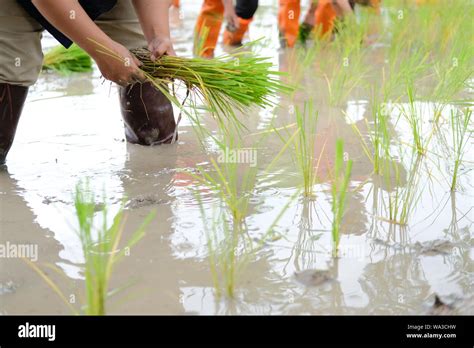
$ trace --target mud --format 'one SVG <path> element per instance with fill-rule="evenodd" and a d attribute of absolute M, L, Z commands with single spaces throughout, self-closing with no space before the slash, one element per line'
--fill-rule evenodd
<path fill-rule="evenodd" d="M 237 279 L 235 300 L 228 301 L 216 297 L 209 268 L 205 228 L 192 189 L 200 188 L 189 173 L 199 165 L 210 168 L 208 155 L 215 151 L 210 141 L 203 151 L 188 118 L 183 118 L 179 128 L 180 138 L 176 144 L 148 147 L 126 144 L 116 88 L 102 82 L 97 69 L 91 74 L 63 77 L 45 73 L 30 91 L 7 164 L 0 172 L 0 243 L 31 243 L 39 246 L 38 265 L 53 264 L 66 276 L 51 274 L 65 294 L 83 294 L 82 255 L 72 197 L 77 182 L 88 177 L 100 203 L 105 198 L 112 215 L 125 201 L 127 218 L 125 237 L 133 232 L 153 209 L 157 213 L 144 238 L 116 268 L 112 281 L 112 288 L 134 281 L 133 286 L 109 301 L 109 314 L 420 314 L 448 310 L 458 314 L 473 314 L 473 213 L 472 140 L 469 146 L 459 182 L 461 189 L 451 195 L 445 177 L 450 164 L 442 159 L 420 163 L 420 199 L 406 226 L 392 224 L 380 218 L 384 213 L 379 194 L 387 194 L 381 183 L 371 175 L 371 166 L 352 127 L 354 123 L 367 135 L 364 119 L 371 118 L 367 95 L 355 89 L 338 107 L 328 106 L 325 80 L 314 78 L 310 71 L 301 75 L 302 89 L 293 98 L 281 97 L 275 110 L 255 110 L 242 117 L 250 132 L 260 132 L 272 121 L 278 128 L 294 122 L 289 106 L 300 106 L 310 96 L 320 113 L 316 146 L 319 151 L 327 144 L 316 195 L 312 200 L 295 200 L 275 228 L 275 238 L 267 240 Z M 69 314 L 68 309 L 39 276 L 20 259 L 2 259 L 0 266 L 0 312 L 10 314 Z M 258 182 L 247 221 L 249 237 L 259 240 L 282 206 L 288 202 L 300 182 L 290 154 L 285 154 L 267 181 Z M 339 259 L 332 258 L 330 171 L 336 138 L 344 138 L 348 155 L 355 161 L 341 237 Z M 270 57 L 281 71 L 297 71 L 298 63 L 291 50 L 279 50 L 275 15 L 277 8 L 276 1 L 261 1 L 262 5 L 251 28 L 250 39 L 268 38 L 258 49 L 259 54 Z M 184 1 L 184 13 L 173 12 L 173 34 L 178 55 L 190 55 L 194 22 L 200 5 L 198 1 Z M 265 168 L 283 146 L 279 137 L 270 137 L 258 150 L 258 167 Z M 402 155 L 399 162 L 402 189 L 407 186 L 410 163 Z M 383 63 L 383 45 L 373 45 L 370 64 Z M 398 140 L 406 142 L 410 133 L 407 125 L 400 121 L 396 129 Z M 203 191 L 205 209 L 211 210 L 217 200 L 211 193 Z M 211 117 L 203 113 L 202 122 L 209 130 L 218 130 Z M 421 100 L 427 119 L 433 103 Z M 433 150 L 442 149 L 442 143 L 433 137 Z M 50 38 L 44 37 L 45 49 L 56 43 Z M 457 106 L 447 106 L 443 117 L 449 120 L 449 110 Z M 442 303 L 433 307 L 435 293 Z"/>

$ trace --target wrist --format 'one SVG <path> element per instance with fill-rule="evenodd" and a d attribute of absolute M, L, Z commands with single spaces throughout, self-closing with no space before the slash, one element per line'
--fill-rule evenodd
<path fill-rule="evenodd" d="M 88 53 L 95 61 L 103 59 L 107 57 L 107 53 L 114 54 L 111 52 L 115 52 L 114 48 L 116 44 L 112 39 L 107 37 L 103 38 L 87 38 L 76 43 Z"/>
<path fill-rule="evenodd" d="M 149 35 L 148 43 L 150 44 L 157 41 L 160 42 L 170 42 L 171 40 L 170 36 L 166 34 L 158 32 L 155 32 L 157 33 L 153 33 L 150 37 Z"/>

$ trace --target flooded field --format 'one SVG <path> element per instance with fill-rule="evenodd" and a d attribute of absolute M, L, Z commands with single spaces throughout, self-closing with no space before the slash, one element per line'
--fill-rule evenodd
<path fill-rule="evenodd" d="M 298 87 L 293 94 L 277 96 L 278 108 L 255 109 L 239 117 L 247 127 L 238 151 L 222 155 L 213 138 L 222 139 L 223 133 L 214 119 L 203 111 L 200 120 L 207 133 L 201 133 L 185 115 L 179 126 L 179 141 L 175 144 L 148 148 L 125 143 L 116 87 L 102 80 L 99 72 L 66 76 L 44 72 L 30 93 L 6 167 L 0 170 L 0 245 L 25 244 L 37 246 L 36 264 L 44 269 L 76 308 L 84 295 L 83 254 L 79 237 L 73 196 L 77 182 L 88 179 L 97 196 L 99 218 L 103 191 L 111 213 L 117 212 L 125 201 L 126 227 L 124 233 L 128 237 L 153 210 L 156 214 L 143 237 L 115 268 L 111 281 L 112 287 L 130 286 L 108 300 L 107 314 L 436 314 L 435 294 L 444 302 L 445 311 L 454 314 L 474 314 L 473 265 L 474 140 L 472 119 L 466 118 L 472 108 L 473 83 L 448 99 L 441 91 L 435 99 L 425 97 L 423 91 L 437 85 L 437 77 L 427 71 L 421 79 L 417 74 L 415 92 L 406 89 L 376 98 L 392 53 L 380 28 L 398 8 L 384 7 L 371 38 L 374 42 L 345 57 L 332 48 L 310 42 L 309 48 L 280 49 L 276 17 L 277 1 L 263 0 L 250 30 L 250 41 L 265 37 L 252 48 L 258 55 L 270 57 L 278 70 L 288 73 L 283 80 Z M 38 274 L 18 257 L 1 258 L 0 275 L 0 312 L 4 314 L 70 314 L 69 308 Z M 220 195 L 198 178 L 200 171 L 215 173 L 214 162 L 234 173 L 237 186 L 248 179 L 248 190 L 235 193 L 246 197 L 244 213 L 238 228 L 243 237 L 229 241 L 227 205 Z M 296 116 L 307 104 L 315 110 L 309 117 L 318 117 L 312 144 L 317 179 L 309 185 L 313 193 L 305 195 L 297 158 L 301 149 L 288 140 L 296 134 Z M 335 191 L 336 139 L 344 139 L 344 163 L 352 162 L 336 255 L 334 251 L 333 207 Z M 192 56 L 193 27 L 200 7 L 200 1 L 182 0 L 182 11 L 172 10 L 172 34 L 178 55 Z M 458 133 L 453 133 L 453 118 L 469 120 L 455 186 L 451 191 Z M 234 286 L 232 299 L 216 287 L 216 281 L 225 287 Z M 45 51 L 57 43 L 47 35 L 43 40 Z M 376 116 L 382 107 L 384 127 Z M 394 79 L 394 91 L 400 84 Z M 48 264 L 60 269 L 56 273 Z"/>

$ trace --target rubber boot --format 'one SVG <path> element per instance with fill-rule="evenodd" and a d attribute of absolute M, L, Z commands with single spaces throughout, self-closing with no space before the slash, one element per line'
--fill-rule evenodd
<path fill-rule="evenodd" d="M 205 0 L 198 18 L 195 29 L 194 50 L 194 55 L 211 59 L 214 55 L 214 49 L 216 47 L 223 21 L 224 7 L 221 0 Z"/>
<path fill-rule="evenodd" d="M 279 24 L 280 36 L 285 39 L 285 46 L 290 47 L 294 47 L 298 37 L 299 25 L 299 20 L 301 9 L 300 4 L 300 0 L 279 0 L 279 12 L 278 16 Z"/>
<path fill-rule="evenodd" d="M 149 146 L 164 144 L 171 144 L 173 140 L 177 140 L 177 134 L 176 123 L 171 102 L 166 97 L 163 93 L 158 90 L 150 83 L 137 83 L 126 87 L 119 87 L 120 91 L 119 95 L 123 120 L 125 128 L 125 134 L 126 138 L 129 143 Z"/>
<path fill-rule="evenodd" d="M 4 164 L 8 153 L 13 143 L 21 113 L 28 93 L 28 87 L 18 86 L 4 83 L 0 83 L 0 165 Z"/>
<path fill-rule="evenodd" d="M 227 27 L 224 33 L 224 44 L 230 46 L 240 46 L 242 45 L 242 41 L 247 31 L 252 20 L 253 19 L 247 19 L 239 18 L 239 28 L 232 32 Z"/>

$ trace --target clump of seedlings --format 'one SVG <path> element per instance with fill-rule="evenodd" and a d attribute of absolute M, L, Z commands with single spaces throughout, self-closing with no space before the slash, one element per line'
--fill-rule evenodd
<path fill-rule="evenodd" d="M 92 59 L 85 51 L 75 44 L 73 44 L 68 50 L 61 45 L 55 47 L 45 54 L 43 62 L 43 69 L 56 71 L 62 74 L 67 75 L 76 72 L 80 73 L 83 72 L 92 72 Z"/>
<path fill-rule="evenodd" d="M 390 103 L 385 103 L 379 104 L 374 102 L 372 113 L 374 122 L 370 123 L 365 119 L 364 119 L 368 135 L 369 143 L 365 140 L 364 136 L 356 124 L 352 124 L 353 129 L 357 135 L 361 143 L 364 152 L 372 164 L 374 174 L 379 175 L 383 175 L 384 162 L 389 156 L 391 141 L 391 135 L 389 125 L 389 120 L 391 108 Z"/>
<path fill-rule="evenodd" d="M 282 208 L 277 216 L 271 223 L 269 227 L 258 238 L 253 238 L 249 235 L 246 227 L 242 224 L 236 224 L 222 199 L 222 194 L 218 207 L 214 206 L 212 209 L 206 208 L 202 200 L 200 192 L 196 190 L 194 193 L 199 205 L 201 216 L 205 230 L 210 268 L 211 275 L 217 298 L 219 298 L 223 295 L 230 299 L 235 298 L 235 289 L 237 281 L 247 265 L 254 259 L 256 254 L 263 246 L 267 242 L 271 240 L 274 235 L 274 229 L 294 199 L 296 195 L 290 198 L 289 202 Z M 212 210 L 211 214 L 207 213 Z"/>
<path fill-rule="evenodd" d="M 437 82 L 435 85 L 432 96 L 433 100 L 443 103 L 448 103 L 465 88 L 468 87 L 469 81 L 473 74 L 474 51 L 469 46 L 465 44 L 469 39 L 466 37 L 466 33 L 461 32 L 455 36 L 461 36 L 452 43 L 451 51 L 443 56 L 437 57 L 434 61 L 433 67 Z M 472 31 L 470 37 L 474 34 Z"/>
<path fill-rule="evenodd" d="M 353 165 L 353 161 L 349 158 L 344 168 L 344 145 L 342 140 L 338 139 L 336 142 L 336 148 L 335 161 L 333 171 L 333 178 L 331 187 L 333 220 L 332 225 L 333 256 L 337 258 L 340 238 L 340 232 L 345 211 L 346 197 L 349 185 Z"/>
<path fill-rule="evenodd" d="M 285 143 L 285 148 L 290 147 L 292 158 L 300 173 L 304 188 L 303 192 L 305 197 L 310 198 L 315 198 L 314 187 L 316 183 L 319 165 L 322 156 L 316 157 L 316 130 L 318 119 L 318 113 L 314 108 L 313 102 L 305 103 L 302 112 L 297 106 L 295 109 L 296 125 L 296 131 L 286 139 L 277 129 L 275 131 Z M 287 132 L 291 127 L 284 128 Z M 324 153 L 324 146 L 320 153 Z"/>
<path fill-rule="evenodd" d="M 366 55 L 366 50 L 363 45 L 367 32 L 367 21 L 359 22 L 352 16 L 336 25 L 338 32 L 334 41 L 329 47 L 333 49 L 334 57 L 331 65 L 327 64 L 322 71 L 330 71 L 330 74 L 324 74 L 328 88 L 330 105 L 336 105 L 342 101 L 357 87 L 363 86 L 364 78 L 368 71 L 365 61 Z"/>
<path fill-rule="evenodd" d="M 416 150 L 420 155 L 424 155 L 426 151 L 426 146 L 424 141 L 423 126 L 423 121 L 418 111 L 417 106 L 415 101 L 415 97 L 413 87 L 411 84 L 407 86 L 408 106 L 407 108 L 403 107 L 400 107 L 401 114 L 405 117 L 412 131 L 413 143 Z"/>
<path fill-rule="evenodd" d="M 57 284 L 37 266 L 27 260 L 27 262 L 47 283 L 60 297 L 75 315 L 81 313 L 88 315 L 105 315 L 107 311 L 106 303 L 109 297 L 119 292 L 121 289 L 110 289 L 110 282 L 115 265 L 127 255 L 132 247 L 144 237 L 145 229 L 154 217 L 154 213 L 149 214 L 142 224 L 129 238 L 124 244 L 122 240 L 126 220 L 122 204 L 111 225 L 108 222 L 108 209 L 104 198 L 101 220 L 99 224 L 96 212 L 97 205 L 88 184 L 84 185 L 79 183 L 76 187 L 74 202 L 79 229 L 78 233 L 81 243 L 84 259 L 83 271 L 85 280 L 85 292 L 86 296 L 83 307 L 79 311 L 68 302 L 67 297 Z M 57 269 L 52 266 L 50 268 Z"/>
<path fill-rule="evenodd" d="M 391 160 L 385 161 L 385 183 L 387 188 L 388 202 L 388 222 L 399 225 L 406 226 L 421 196 L 421 191 L 419 186 L 420 174 L 420 167 L 422 162 L 422 158 L 416 151 L 412 153 L 410 165 L 407 170 L 408 176 L 405 183 L 402 179 L 398 162 Z"/>

